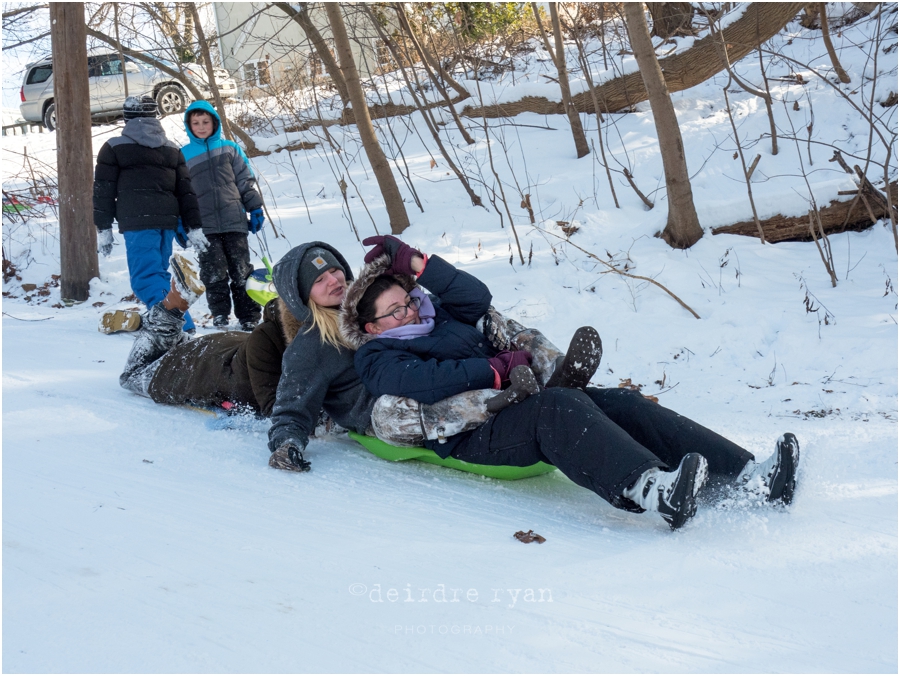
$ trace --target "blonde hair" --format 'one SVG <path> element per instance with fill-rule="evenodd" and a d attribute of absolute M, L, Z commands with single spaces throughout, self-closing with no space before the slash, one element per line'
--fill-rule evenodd
<path fill-rule="evenodd" d="M 345 347 L 352 350 L 354 348 L 346 342 L 341 334 L 339 326 L 339 307 L 330 308 L 320 306 L 310 298 L 307 304 L 312 316 L 310 327 L 303 333 L 309 333 L 314 329 L 318 329 L 322 343 L 331 345 L 336 348 Z"/>

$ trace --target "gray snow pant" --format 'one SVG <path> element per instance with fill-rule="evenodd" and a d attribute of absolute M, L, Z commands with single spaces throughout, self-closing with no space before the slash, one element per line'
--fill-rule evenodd
<path fill-rule="evenodd" d="M 137 394 L 149 397 L 150 384 L 160 364 L 160 358 L 188 337 L 183 333 L 184 314 L 177 310 L 166 310 L 161 302 L 152 306 L 142 317 L 142 325 L 137 334 L 124 369 L 120 377 L 120 386 Z"/>

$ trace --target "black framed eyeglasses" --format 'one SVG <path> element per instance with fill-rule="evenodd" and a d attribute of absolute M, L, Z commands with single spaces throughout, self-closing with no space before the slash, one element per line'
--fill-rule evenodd
<path fill-rule="evenodd" d="M 383 318 L 392 317 L 397 321 L 401 321 L 406 318 L 410 309 L 416 311 L 421 307 L 422 299 L 418 297 L 410 297 L 409 302 L 396 308 L 390 313 L 379 317 L 375 317 L 372 321 L 375 322 Z"/>

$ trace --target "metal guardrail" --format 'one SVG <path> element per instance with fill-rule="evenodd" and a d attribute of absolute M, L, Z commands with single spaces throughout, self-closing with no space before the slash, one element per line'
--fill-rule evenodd
<path fill-rule="evenodd" d="M 36 127 L 39 133 L 44 133 L 44 128 L 41 123 L 33 122 L 18 122 L 13 124 L 2 125 L 2 136 L 7 136 L 9 131 L 13 131 L 15 136 L 16 130 L 20 130 L 23 135 L 34 131 Z"/>

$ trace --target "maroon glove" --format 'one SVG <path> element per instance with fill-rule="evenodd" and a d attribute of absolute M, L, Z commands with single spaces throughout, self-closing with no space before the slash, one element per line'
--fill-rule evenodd
<path fill-rule="evenodd" d="M 416 275 L 415 271 L 411 268 L 411 263 L 414 256 L 425 257 L 422 253 L 406 244 L 396 237 L 388 235 L 389 236 L 372 236 L 363 240 L 363 246 L 375 246 L 365 255 L 364 262 L 368 264 L 383 254 L 387 254 L 391 260 L 391 268 L 385 271 L 390 274 Z"/>
<path fill-rule="evenodd" d="M 513 368 L 522 365 L 530 365 L 532 360 L 532 354 L 528 351 L 524 350 L 516 351 L 509 351 L 505 350 L 500 352 L 494 357 L 488 359 L 489 364 L 499 375 L 502 382 L 504 383 L 509 381 L 509 375 Z"/>

